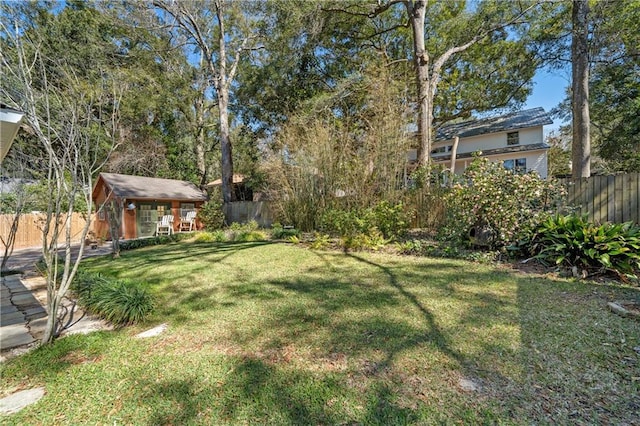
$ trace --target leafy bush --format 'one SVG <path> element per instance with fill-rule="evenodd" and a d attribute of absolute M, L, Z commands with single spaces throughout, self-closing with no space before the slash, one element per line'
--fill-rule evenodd
<path fill-rule="evenodd" d="M 381 232 L 376 230 L 373 230 L 366 234 L 365 233 L 361 233 L 351 236 L 342 237 L 341 244 L 345 250 L 372 250 L 376 251 L 384 247 L 390 240 L 385 239 Z"/>
<path fill-rule="evenodd" d="M 311 243 L 310 247 L 315 250 L 320 250 L 328 248 L 330 245 L 330 239 L 329 235 L 325 234 L 321 234 L 317 232 L 315 232 L 313 241 Z"/>
<path fill-rule="evenodd" d="M 467 184 L 455 184 L 452 189 L 445 197 L 448 215 L 446 223 L 439 235 L 444 239 L 459 244 L 467 244 L 469 232 L 472 228 L 481 229 L 491 235 L 490 246 L 494 248 L 504 247 L 519 240 L 541 222 L 557 211 L 556 203 L 564 196 L 564 189 L 557 181 L 541 179 L 536 173 L 516 174 L 503 167 L 501 163 L 493 163 L 484 158 L 476 158 L 465 171 L 463 177 Z"/>
<path fill-rule="evenodd" d="M 80 303 L 86 310 L 95 314 L 117 326 L 123 326 L 141 322 L 154 308 L 154 302 L 152 296 L 145 290 L 129 282 L 110 279 L 97 274 L 93 274 L 85 272 L 79 272 L 74 281 L 74 289 Z"/>
<path fill-rule="evenodd" d="M 634 225 L 630 222 L 622 224 L 609 224 L 597 225 L 589 222 L 583 217 L 572 215 L 563 216 L 558 215 L 545 219 L 534 231 L 530 239 L 522 244 L 528 253 L 545 262 L 568 266 L 575 266 L 585 269 L 610 270 L 620 274 L 626 274 L 634 277 L 640 270 L 640 227 Z"/>
<path fill-rule="evenodd" d="M 218 230 L 223 228 L 225 223 L 225 216 L 223 211 L 221 201 L 212 199 L 202 205 L 197 214 L 197 218 L 203 225 L 205 230 L 210 231 Z"/>
<path fill-rule="evenodd" d="M 136 249 L 145 247 L 149 246 L 169 244 L 169 243 L 176 242 L 191 238 L 193 237 L 194 233 L 174 233 L 176 234 L 166 235 L 122 241 L 120 243 L 120 250 L 123 251 Z"/>
<path fill-rule="evenodd" d="M 239 242 L 244 242 L 265 241 L 269 239 L 269 238 L 266 232 L 258 230 L 251 231 L 242 231 L 237 233 L 234 237 L 234 241 Z"/>
<path fill-rule="evenodd" d="M 276 240 L 281 239 L 287 239 L 292 236 L 300 237 L 300 231 L 296 229 L 292 228 L 285 228 L 279 223 L 277 222 L 272 225 L 271 234 L 271 238 Z"/>
<path fill-rule="evenodd" d="M 402 203 L 392 204 L 387 201 L 382 201 L 372 207 L 365 209 L 354 209 L 349 210 L 331 209 L 327 210 L 322 217 L 321 224 L 321 228 L 325 231 L 346 238 L 353 238 L 359 235 L 368 235 L 374 239 L 379 231 L 385 239 L 393 239 L 405 234 L 410 224 L 410 214 L 406 212 Z"/>

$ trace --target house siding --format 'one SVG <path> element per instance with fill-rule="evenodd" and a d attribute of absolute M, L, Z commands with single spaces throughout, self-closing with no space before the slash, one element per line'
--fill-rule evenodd
<path fill-rule="evenodd" d="M 518 131 L 519 135 L 519 141 L 518 146 L 536 145 L 543 142 L 543 130 L 542 126 L 532 128 L 511 130 L 502 132 L 469 137 L 460 139 L 457 152 L 458 155 L 480 152 L 507 147 L 507 133 Z M 548 174 L 547 157 L 547 150 L 532 150 L 519 152 L 498 154 L 494 155 L 484 155 L 489 159 L 495 162 L 516 159 L 525 158 L 527 165 L 527 171 L 536 171 L 542 178 L 546 178 Z M 473 161 L 472 157 L 456 160 L 456 174 L 462 174 L 466 168 Z M 446 152 L 439 156 L 438 154 L 432 155 L 433 160 L 450 167 L 450 160 L 442 160 L 438 157 L 445 156 L 449 156 L 451 152 Z M 453 140 L 445 140 L 434 143 L 433 148 L 453 145 Z M 415 153 L 409 152 L 408 156 L 409 162 L 415 157 Z"/>

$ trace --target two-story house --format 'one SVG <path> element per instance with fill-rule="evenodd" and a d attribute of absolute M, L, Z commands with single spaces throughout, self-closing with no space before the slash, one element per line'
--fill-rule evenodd
<path fill-rule="evenodd" d="M 547 154 L 550 147 L 544 143 L 543 126 L 553 122 L 543 108 L 534 108 L 497 117 L 470 120 L 443 126 L 437 131 L 436 138 L 432 146 L 431 157 L 436 164 L 441 164 L 450 169 L 455 137 L 459 138 L 456 155 L 455 172 L 459 175 L 473 160 L 473 154 L 477 152 L 482 156 L 497 162 L 502 162 L 504 166 L 517 172 L 535 171 L 543 178 L 547 178 Z M 416 158 L 416 153 L 414 149 L 409 155 L 410 162 Z"/>

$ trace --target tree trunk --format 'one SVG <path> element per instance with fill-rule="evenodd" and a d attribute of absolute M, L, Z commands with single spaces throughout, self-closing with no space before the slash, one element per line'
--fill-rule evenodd
<path fill-rule="evenodd" d="M 221 88 L 218 96 L 219 108 L 220 130 L 221 155 L 222 177 L 222 189 L 223 203 L 226 204 L 233 201 L 232 181 L 233 176 L 232 146 L 230 137 L 228 111 L 228 90 L 225 88 Z"/>
<path fill-rule="evenodd" d="M 451 159 L 450 170 L 452 179 L 451 181 L 451 185 L 453 185 L 453 177 L 455 173 L 455 168 L 457 157 L 457 151 L 459 143 L 459 137 L 457 134 L 454 139 L 454 140 L 451 152 Z"/>
<path fill-rule="evenodd" d="M 432 100 L 429 91 L 429 56 L 425 48 L 424 35 L 424 31 L 426 7 L 426 1 L 419 0 L 414 2 L 410 1 L 405 3 L 413 35 L 414 59 L 416 83 L 418 96 L 418 109 L 417 136 L 418 142 L 417 153 L 418 167 L 427 165 L 430 159 L 431 141 L 432 111 Z"/>
<path fill-rule="evenodd" d="M 588 83 L 589 78 L 588 61 L 588 5 L 587 0 L 574 0 L 572 11 L 572 101 L 573 127 L 572 154 L 572 178 L 590 177 L 590 129 L 589 106 L 589 92 Z"/>

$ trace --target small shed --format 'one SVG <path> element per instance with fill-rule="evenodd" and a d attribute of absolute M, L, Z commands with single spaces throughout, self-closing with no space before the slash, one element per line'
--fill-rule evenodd
<path fill-rule="evenodd" d="M 180 227 L 180 221 L 187 217 L 189 212 L 197 211 L 208 198 L 206 193 L 190 182 L 178 180 L 147 177 L 110 173 L 100 173 L 92 192 L 92 197 L 98 212 L 94 228 L 97 238 L 110 238 L 107 210 L 112 201 L 120 215 L 120 238 L 128 239 L 152 236 L 156 234 L 158 221 L 165 215 L 172 215 L 174 219 L 173 224 L 173 231 L 178 231 Z M 201 223 L 196 223 L 196 230 L 201 227 Z"/>

